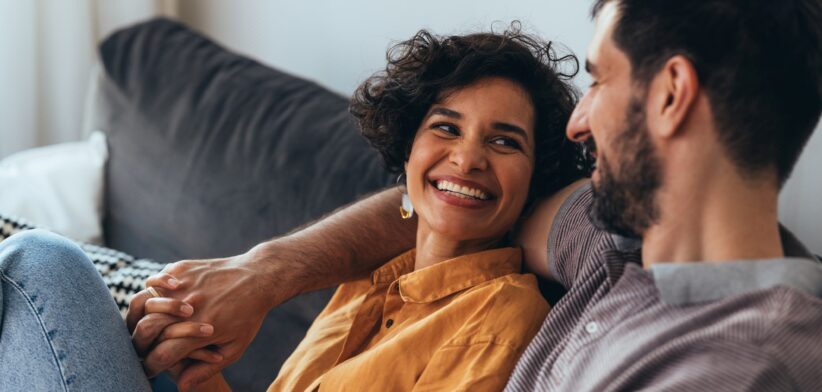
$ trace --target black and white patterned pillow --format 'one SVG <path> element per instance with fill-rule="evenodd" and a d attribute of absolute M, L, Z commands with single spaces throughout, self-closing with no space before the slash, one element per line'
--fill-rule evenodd
<path fill-rule="evenodd" d="M 120 311 L 121 315 L 125 317 L 129 302 L 133 294 L 143 289 L 145 280 L 149 277 L 161 271 L 165 264 L 146 259 L 138 259 L 125 253 L 112 249 L 85 243 L 77 242 L 78 246 L 84 251 L 92 262 L 106 284 Z M 23 220 L 13 218 L 0 214 L 0 242 L 12 235 L 21 231 L 33 229 L 38 227 Z"/>

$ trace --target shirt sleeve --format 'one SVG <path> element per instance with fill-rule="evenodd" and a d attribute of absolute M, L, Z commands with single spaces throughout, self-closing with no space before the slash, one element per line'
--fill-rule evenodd
<path fill-rule="evenodd" d="M 596 228 L 587 216 L 592 200 L 592 192 L 590 183 L 574 191 L 564 202 L 555 216 L 548 239 L 547 249 L 548 255 L 548 264 L 550 275 L 570 291 L 582 271 L 595 267 L 586 265 L 594 262 L 592 255 L 601 240 L 607 233 Z"/>
<path fill-rule="evenodd" d="M 446 346 L 437 351 L 428 364 L 415 385 L 412 391 L 499 391 L 503 390 L 522 350 L 517 350 L 508 345 L 490 341 L 464 345 Z"/>

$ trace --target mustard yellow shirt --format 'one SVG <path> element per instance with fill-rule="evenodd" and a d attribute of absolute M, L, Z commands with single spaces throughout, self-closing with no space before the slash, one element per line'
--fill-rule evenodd
<path fill-rule="evenodd" d="M 284 365 L 269 391 L 421 391 L 427 390 L 470 391 L 502 390 L 520 356 L 541 325 L 550 308 L 538 290 L 536 278 L 530 274 L 521 274 L 521 251 L 514 248 L 502 248 L 462 256 L 414 271 L 415 251 L 409 251 L 397 257 L 373 273 L 370 279 L 364 279 L 341 285 L 308 331 L 306 336 Z"/>

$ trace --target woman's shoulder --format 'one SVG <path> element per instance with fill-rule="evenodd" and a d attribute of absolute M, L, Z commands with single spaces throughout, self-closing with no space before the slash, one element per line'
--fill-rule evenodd
<path fill-rule="evenodd" d="M 498 343 L 519 346 L 527 343 L 536 333 L 546 317 L 549 310 L 549 305 L 539 290 L 536 277 L 532 274 L 513 273 L 498 277 L 476 286 L 460 295 L 462 300 L 470 301 L 478 305 L 465 322 L 465 331 L 452 344 L 470 344 L 480 341 L 491 339 Z"/>
<path fill-rule="evenodd" d="M 539 288 L 537 278 L 534 274 L 528 273 L 511 273 L 494 279 L 487 282 L 474 288 L 478 294 L 487 295 L 494 300 L 489 302 L 489 310 L 495 310 L 508 309 L 518 311 L 532 311 L 535 309 L 543 309 L 546 314 L 549 308 L 548 303 L 542 294 Z"/>

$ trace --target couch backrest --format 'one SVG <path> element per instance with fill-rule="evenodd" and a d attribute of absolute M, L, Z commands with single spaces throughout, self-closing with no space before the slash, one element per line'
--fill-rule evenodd
<path fill-rule="evenodd" d="M 157 19 L 114 33 L 99 46 L 104 75 L 98 90 L 104 99 L 96 99 L 94 127 L 108 133 L 111 159 L 107 168 L 104 227 L 106 245 L 140 256 L 165 261 L 235 255 L 248 249 L 255 244 L 294 229 L 391 182 L 378 157 L 360 135 L 347 110 L 347 99 L 311 82 L 287 74 L 228 51 L 175 21 Z"/>
<path fill-rule="evenodd" d="M 106 245 L 138 256 L 164 261 L 192 258 L 209 258 L 239 254 L 258 243 L 291 230 L 392 182 L 382 167 L 378 156 L 360 135 L 348 113 L 346 99 L 311 82 L 287 74 L 226 50 L 171 19 L 157 19 L 119 31 L 100 44 L 102 72 L 93 97 L 93 118 L 88 124 L 107 133 L 110 158 L 106 170 L 104 234 Z M 268 314 L 258 335 L 241 360 L 223 372 L 236 390 L 264 390 L 329 298 L 331 289 L 296 297 Z"/>

